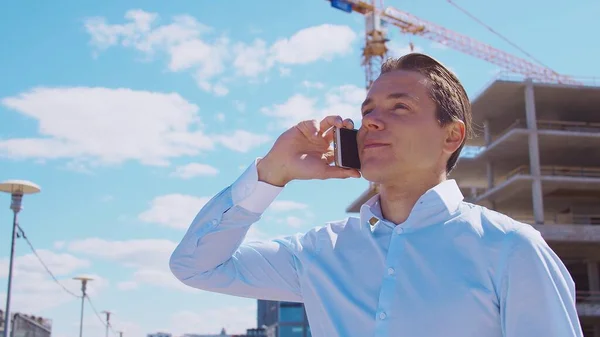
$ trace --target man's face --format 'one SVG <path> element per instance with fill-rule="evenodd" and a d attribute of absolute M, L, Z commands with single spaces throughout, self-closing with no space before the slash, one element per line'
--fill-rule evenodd
<path fill-rule="evenodd" d="M 378 183 L 395 182 L 398 178 L 415 176 L 424 173 L 428 170 L 432 173 L 440 168 L 440 164 L 444 165 L 449 155 L 444 153 L 448 150 L 447 142 L 448 132 L 445 128 L 441 127 L 436 115 L 436 105 L 430 97 L 426 78 L 417 72 L 398 70 L 381 75 L 372 85 L 363 104 L 362 111 L 363 119 L 358 134 L 358 147 L 362 174 L 367 180 Z"/>

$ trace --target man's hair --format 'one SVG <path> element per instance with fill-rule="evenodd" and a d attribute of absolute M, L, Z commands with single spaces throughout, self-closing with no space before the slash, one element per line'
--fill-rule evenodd
<path fill-rule="evenodd" d="M 471 121 L 472 117 L 471 106 L 468 96 L 465 90 L 457 77 L 443 65 L 434 59 L 426 55 L 418 53 L 411 53 L 401 57 L 389 59 L 384 62 L 381 67 L 381 74 L 398 70 L 415 71 L 427 78 L 430 97 L 436 105 L 436 111 L 437 117 L 441 125 L 444 126 L 453 121 L 460 120 L 465 124 L 465 139 L 460 146 L 450 157 L 446 166 L 446 174 L 450 173 L 455 166 L 467 138 L 471 136 L 472 130 Z"/>

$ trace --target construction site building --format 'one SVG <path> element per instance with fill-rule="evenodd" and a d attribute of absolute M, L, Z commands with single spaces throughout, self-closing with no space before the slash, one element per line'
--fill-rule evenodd
<path fill-rule="evenodd" d="M 576 305 L 585 336 L 600 337 L 600 97 L 600 81 L 589 80 L 582 85 L 568 85 L 541 83 L 528 80 L 500 77 L 495 79 L 472 100 L 473 122 L 477 134 L 466 143 L 478 150 L 460 158 L 457 167 L 448 177 L 456 180 L 467 202 L 481 205 L 508 215 L 517 220 L 534 226 L 566 265 L 576 284 Z M 372 185 L 347 208 L 347 212 L 358 212 L 362 204 L 377 192 L 377 185 Z"/>

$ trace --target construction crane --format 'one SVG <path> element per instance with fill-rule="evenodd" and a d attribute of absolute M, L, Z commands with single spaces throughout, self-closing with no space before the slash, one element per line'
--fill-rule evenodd
<path fill-rule="evenodd" d="M 423 37 L 449 47 L 492 63 L 502 68 L 535 80 L 551 83 L 555 83 L 579 85 L 580 83 L 567 76 L 559 74 L 551 69 L 525 60 L 471 38 L 419 18 L 411 14 L 392 7 L 383 8 L 382 0 L 373 0 L 369 2 L 357 0 L 328 0 L 334 8 L 350 13 L 356 12 L 365 16 L 366 22 L 365 41 L 362 64 L 365 69 L 367 90 L 371 85 L 376 77 L 382 62 L 387 58 L 388 50 L 386 44 L 389 40 L 386 36 L 385 23 L 390 24 L 399 28 L 402 33 Z"/>

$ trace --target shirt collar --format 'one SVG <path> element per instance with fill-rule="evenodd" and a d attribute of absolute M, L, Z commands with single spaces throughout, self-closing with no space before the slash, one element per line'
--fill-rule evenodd
<path fill-rule="evenodd" d="M 362 205 L 360 209 L 360 215 L 361 223 L 370 227 L 373 232 L 382 226 L 393 228 L 397 227 L 405 232 L 410 232 L 437 223 L 443 222 L 448 219 L 459 210 L 459 206 L 464 198 L 455 180 L 449 179 L 442 182 L 428 190 L 418 199 L 409 216 L 405 222 L 397 225 L 383 218 L 380 204 L 379 194 L 375 195 Z"/>

